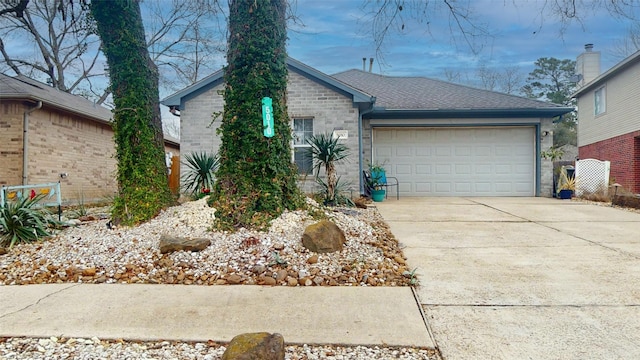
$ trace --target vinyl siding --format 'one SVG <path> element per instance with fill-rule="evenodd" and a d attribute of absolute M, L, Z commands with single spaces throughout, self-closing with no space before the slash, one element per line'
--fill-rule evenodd
<path fill-rule="evenodd" d="M 578 119 L 579 123 L 578 138 L 578 146 L 585 146 L 593 143 L 640 130 L 640 62 L 621 72 L 604 83 L 606 91 L 606 111 L 598 116 L 594 116 L 594 93 L 601 87 L 597 87 L 578 98 Z"/>

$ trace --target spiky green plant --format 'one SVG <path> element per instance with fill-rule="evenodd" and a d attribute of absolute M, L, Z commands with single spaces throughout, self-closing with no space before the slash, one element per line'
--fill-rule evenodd
<path fill-rule="evenodd" d="M 7 202 L 0 209 L 0 245 L 11 247 L 18 243 L 23 243 L 32 242 L 44 237 L 52 235 L 46 230 L 50 221 L 48 218 L 48 213 L 44 208 L 38 209 L 33 208 L 43 196 L 42 194 L 32 198 L 25 196 L 14 201 Z"/>
<path fill-rule="evenodd" d="M 319 199 L 324 205 L 335 206 L 347 206 L 352 207 L 356 205 L 351 198 L 350 193 L 348 196 L 347 194 L 350 190 L 351 183 L 347 182 L 341 182 L 339 176 L 335 184 L 334 192 L 333 201 L 329 201 L 328 188 L 328 184 L 319 177 L 315 180 L 320 186 L 320 191 L 316 194 Z"/>
<path fill-rule="evenodd" d="M 335 167 L 337 163 L 345 159 L 349 154 L 349 148 L 344 144 L 339 142 L 338 138 L 334 138 L 331 134 L 317 134 L 306 140 L 310 146 L 309 151 L 311 152 L 313 160 L 313 168 L 315 172 L 316 179 L 319 179 L 319 174 L 320 168 L 324 168 L 327 177 L 326 186 L 326 196 L 325 203 L 330 204 L 335 203 L 336 197 L 336 188 L 338 181 L 337 173 Z"/>
<path fill-rule="evenodd" d="M 213 154 L 205 152 L 196 152 L 185 155 L 186 165 L 188 169 L 186 174 L 183 178 L 184 188 L 194 196 L 204 189 L 212 189 L 215 182 L 215 173 L 219 164 L 218 156 L 214 152 Z"/>

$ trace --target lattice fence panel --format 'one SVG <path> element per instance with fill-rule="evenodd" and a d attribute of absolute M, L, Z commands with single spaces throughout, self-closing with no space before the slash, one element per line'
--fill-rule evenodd
<path fill-rule="evenodd" d="M 610 172 L 610 161 L 602 161 L 595 159 L 585 159 L 576 161 L 575 170 L 575 176 L 576 184 L 575 195 L 580 196 L 585 193 L 595 193 L 600 191 L 607 192 Z"/>

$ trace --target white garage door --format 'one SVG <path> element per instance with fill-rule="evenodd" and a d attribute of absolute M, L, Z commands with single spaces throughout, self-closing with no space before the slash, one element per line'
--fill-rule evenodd
<path fill-rule="evenodd" d="M 399 178 L 401 195 L 410 196 L 535 196 L 535 166 L 534 127 L 485 127 L 480 128 L 376 128 L 373 132 L 373 150 L 374 162 L 384 163 L 391 176 Z"/>

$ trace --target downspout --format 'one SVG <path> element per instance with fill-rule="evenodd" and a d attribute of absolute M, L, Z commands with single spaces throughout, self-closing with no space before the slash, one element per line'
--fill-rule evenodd
<path fill-rule="evenodd" d="M 375 102 L 377 97 L 372 96 L 370 99 L 371 103 L 369 109 L 360 112 L 358 119 L 358 135 L 359 157 L 359 188 L 360 194 L 364 194 L 364 187 L 362 175 L 363 173 L 363 160 L 364 162 L 363 153 L 363 134 L 362 136 L 363 130 L 363 115 L 373 112 Z"/>
<path fill-rule="evenodd" d="M 23 164 L 22 185 L 28 185 L 28 134 L 29 118 L 29 114 L 41 108 L 42 106 L 42 101 L 38 101 L 35 107 L 29 109 L 24 112 L 23 119 Z"/>

